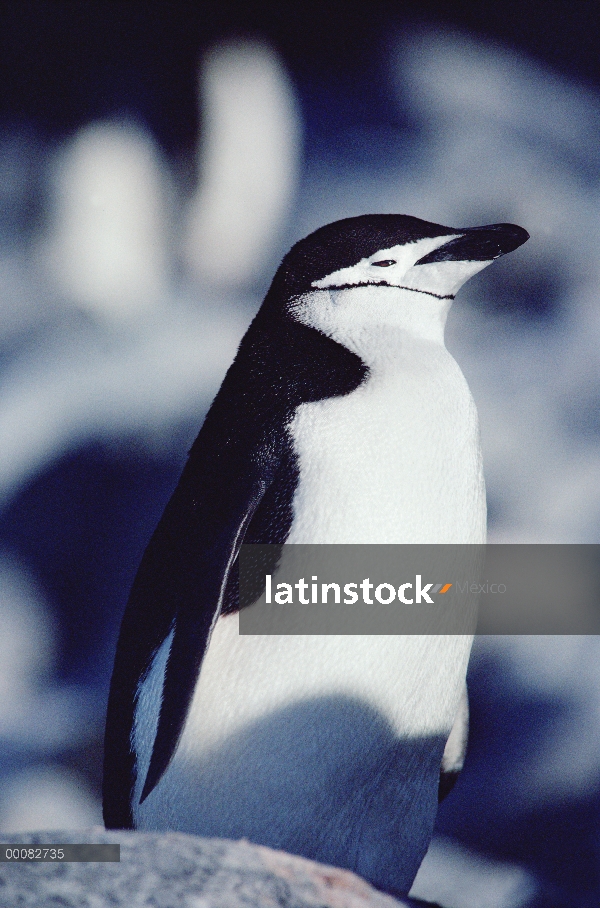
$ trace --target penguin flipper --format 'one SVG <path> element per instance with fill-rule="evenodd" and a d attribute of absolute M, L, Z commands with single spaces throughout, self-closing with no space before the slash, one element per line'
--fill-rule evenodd
<path fill-rule="evenodd" d="M 206 475 L 198 462 L 191 458 L 145 552 L 134 582 L 122 623 L 111 684 L 106 725 L 103 796 L 104 821 L 107 828 L 133 828 L 132 797 L 135 781 L 136 756 L 131 745 L 139 688 L 152 665 L 153 657 L 173 629 L 174 633 L 165 675 L 158 727 L 141 800 L 151 792 L 168 766 L 180 739 L 202 661 L 214 624 L 218 616 L 228 577 L 248 525 L 267 485 L 257 469 L 226 488 Z"/>
<path fill-rule="evenodd" d="M 140 805 L 157 784 L 170 763 L 181 737 L 204 655 L 214 626 L 219 615 L 230 571 L 236 559 L 248 525 L 265 491 L 266 483 L 258 481 L 249 489 L 242 506 L 225 522 L 217 539 L 202 556 L 186 561 L 187 585 L 191 582 L 196 596 L 184 596 L 178 604 L 174 624 L 174 633 L 165 673 L 159 720 L 149 767 L 140 799 Z M 190 578 L 189 570 L 192 560 L 197 567 Z"/>

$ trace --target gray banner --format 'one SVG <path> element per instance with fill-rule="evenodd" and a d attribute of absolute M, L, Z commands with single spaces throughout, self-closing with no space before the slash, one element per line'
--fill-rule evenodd
<path fill-rule="evenodd" d="M 324 545 L 242 546 L 239 558 L 240 604 L 240 634 L 523 634 L 600 634 L 600 545 L 507 545 L 493 544 L 484 546 L 458 545 Z"/>
<path fill-rule="evenodd" d="M 79 862 L 120 862 L 120 844 L 24 844 L 0 844 L 0 862 L 19 863 L 47 862 L 52 863 Z"/>

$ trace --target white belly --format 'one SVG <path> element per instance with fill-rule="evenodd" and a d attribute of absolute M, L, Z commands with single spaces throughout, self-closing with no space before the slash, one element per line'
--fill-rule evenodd
<path fill-rule="evenodd" d="M 286 636 L 239 636 L 236 614 L 218 621 L 201 673 L 182 740 L 171 765 L 152 794 L 133 812 L 137 829 L 173 829 L 196 834 L 249 840 L 355 870 L 382 888 L 401 890 L 409 886 L 429 843 L 437 807 L 437 783 L 443 749 L 459 705 L 472 638 L 464 636 Z M 138 798 L 148 764 L 164 660 L 158 659 L 139 699 L 135 741 L 139 757 Z"/>
<path fill-rule="evenodd" d="M 486 506 L 476 409 L 466 382 L 455 361 L 443 347 L 431 344 L 411 350 L 387 372 L 374 370 L 366 383 L 350 395 L 301 405 L 290 427 L 301 475 L 294 499 L 294 520 L 288 543 L 485 543 Z"/>

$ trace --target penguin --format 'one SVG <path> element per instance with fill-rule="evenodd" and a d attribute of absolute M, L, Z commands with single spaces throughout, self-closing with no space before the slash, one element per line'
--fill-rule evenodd
<path fill-rule="evenodd" d="M 444 322 L 456 292 L 467 279 L 529 239 L 526 230 L 509 224 L 454 229 L 406 215 L 380 214 L 348 218 L 323 226 L 295 244 L 283 260 L 191 448 L 182 476 L 143 556 L 122 621 L 108 703 L 103 792 L 106 828 L 179 831 L 214 837 L 241 838 L 355 871 L 382 891 L 407 893 L 430 842 L 438 801 L 461 764 L 465 738 L 465 676 L 472 638 L 468 635 L 388 636 L 240 636 L 237 561 L 241 544 L 350 543 L 485 543 L 486 504 L 476 408 L 463 374 L 444 345 Z"/>

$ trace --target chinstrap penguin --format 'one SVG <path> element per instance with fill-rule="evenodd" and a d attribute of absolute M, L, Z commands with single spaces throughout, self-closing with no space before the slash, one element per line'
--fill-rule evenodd
<path fill-rule="evenodd" d="M 437 806 L 441 764 L 451 774 L 460 767 L 466 717 L 464 685 L 471 640 L 469 636 L 239 636 L 236 560 L 241 543 L 484 543 L 486 531 L 486 506 L 476 409 L 462 372 L 443 344 L 445 320 L 456 290 L 470 277 L 529 238 L 521 227 L 505 224 L 465 229 L 446 227 L 404 215 L 365 215 L 328 224 L 297 243 L 284 259 L 206 417 L 178 485 L 144 554 L 122 623 L 109 699 L 105 747 L 104 816 L 107 828 L 172 829 L 209 836 L 242 838 L 354 870 L 380 889 L 407 893 L 430 841 Z"/>

